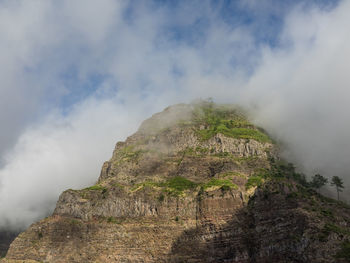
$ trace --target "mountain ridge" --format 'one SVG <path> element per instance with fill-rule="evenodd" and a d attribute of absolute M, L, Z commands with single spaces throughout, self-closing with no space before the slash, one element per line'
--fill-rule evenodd
<path fill-rule="evenodd" d="M 2 262 L 32 262 L 108 262 L 335 262 L 347 262 L 345 257 L 350 236 L 350 209 L 343 203 L 321 196 L 308 186 L 305 178 L 296 172 L 293 165 L 287 163 L 278 156 L 278 147 L 263 130 L 250 123 L 241 109 L 227 105 L 217 105 L 209 101 L 192 104 L 180 104 L 172 106 L 144 121 L 137 132 L 122 142 L 117 143 L 111 159 L 104 163 L 96 185 L 80 190 L 68 190 L 61 194 L 53 215 L 34 224 L 16 238 Z"/>

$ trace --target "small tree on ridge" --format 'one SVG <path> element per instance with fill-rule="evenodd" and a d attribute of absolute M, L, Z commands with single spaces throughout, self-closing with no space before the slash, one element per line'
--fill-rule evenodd
<path fill-rule="evenodd" d="M 337 176 L 333 176 L 331 181 L 331 185 L 336 187 L 338 200 L 339 202 L 339 192 L 342 192 L 343 187 L 344 188 L 342 179 L 341 178 Z"/>
<path fill-rule="evenodd" d="M 311 186 L 312 187 L 316 189 L 318 189 L 318 190 L 320 194 L 320 188 L 325 185 L 327 184 L 328 180 L 328 179 L 319 174 L 317 174 L 312 177 Z"/>

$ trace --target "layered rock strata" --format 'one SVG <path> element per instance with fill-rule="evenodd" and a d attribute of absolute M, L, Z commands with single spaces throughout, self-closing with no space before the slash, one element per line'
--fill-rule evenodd
<path fill-rule="evenodd" d="M 321 196 L 304 184 L 303 178 L 295 172 L 293 167 L 279 161 L 276 147 L 262 130 L 249 123 L 239 110 L 205 103 L 197 105 L 179 105 L 173 106 L 145 121 L 137 132 L 124 142 L 118 142 L 111 159 L 103 164 L 101 174 L 96 185 L 82 190 L 68 190 L 61 194 L 53 215 L 34 224 L 16 238 L 3 262 L 209 262 L 347 262 L 342 253 L 350 237 L 350 209 L 344 204 Z"/>

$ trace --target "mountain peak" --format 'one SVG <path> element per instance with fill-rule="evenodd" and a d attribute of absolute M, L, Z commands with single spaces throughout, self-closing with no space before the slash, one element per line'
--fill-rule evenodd
<path fill-rule="evenodd" d="M 103 164 L 101 174 L 96 185 L 80 190 L 68 190 L 62 193 L 52 216 L 34 224 L 13 242 L 4 262 L 15 260 L 32 260 L 48 262 L 332 262 L 336 257 L 339 263 L 344 261 L 349 238 L 350 210 L 345 204 L 321 196 L 309 187 L 305 178 L 296 172 L 293 165 L 282 160 L 278 155 L 278 148 L 264 131 L 250 122 L 242 109 L 229 105 L 217 105 L 209 101 L 174 105 L 144 121 L 138 131 L 123 142 L 118 142 L 111 159 Z"/>

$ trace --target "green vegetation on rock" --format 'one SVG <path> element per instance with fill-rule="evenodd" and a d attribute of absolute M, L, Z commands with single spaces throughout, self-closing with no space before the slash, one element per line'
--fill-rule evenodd
<path fill-rule="evenodd" d="M 233 171 L 230 171 L 226 172 L 222 174 L 220 174 L 220 177 L 225 178 L 233 179 L 235 177 L 239 177 L 244 178 L 246 177 L 242 174 L 238 172 Z"/>
<path fill-rule="evenodd" d="M 100 192 L 98 193 L 102 194 L 102 198 L 106 198 L 108 191 L 107 187 L 102 186 L 98 184 L 91 186 L 84 189 L 80 190 L 77 191 L 81 197 L 81 198 L 85 199 L 89 199 L 93 198 L 93 196 L 92 192 Z"/>
<path fill-rule="evenodd" d="M 221 188 L 227 190 L 234 189 L 238 189 L 238 186 L 232 182 L 232 176 L 238 176 L 237 173 L 230 172 L 232 173 L 227 173 L 222 176 L 231 177 L 229 178 L 211 178 L 209 181 L 199 184 L 180 176 L 177 176 L 170 178 L 164 182 L 160 182 L 146 181 L 140 184 L 135 185 L 131 190 L 136 191 L 146 188 L 144 187 L 159 188 L 163 192 L 174 196 L 178 196 L 183 195 L 185 191 L 191 190 L 195 190 L 196 188 L 200 186 L 202 190 L 206 190 L 212 188 Z M 158 197 L 158 201 L 164 201 L 165 196 L 161 193 Z"/>
<path fill-rule="evenodd" d="M 173 195 L 177 196 L 181 195 L 187 190 L 191 190 L 196 188 L 197 184 L 183 177 L 179 176 L 175 176 L 175 177 L 170 178 L 164 182 L 160 182 L 146 181 L 140 184 L 135 185 L 132 189 L 134 191 L 140 190 L 146 187 L 152 187 L 161 188 L 163 192 Z M 164 195 L 163 197 L 159 199 L 159 201 L 163 201 L 164 199 Z"/>
<path fill-rule="evenodd" d="M 121 163 L 126 162 L 136 161 L 140 158 L 142 154 L 146 152 L 146 150 L 142 150 L 142 149 L 135 150 L 135 146 L 133 145 L 128 145 L 130 146 L 126 146 L 120 150 L 118 159 L 115 163 L 116 165 L 120 165 Z"/>
<path fill-rule="evenodd" d="M 307 181 L 305 175 L 296 172 L 294 166 L 290 163 L 288 163 L 283 160 L 277 160 L 272 158 L 269 160 L 270 164 L 270 169 L 261 168 L 257 170 L 253 175 L 248 178 L 246 185 L 246 189 L 253 187 L 260 186 L 267 180 L 280 181 L 287 180 L 291 179 L 299 184 L 304 189 L 305 187 L 309 189 L 310 185 Z"/>
<path fill-rule="evenodd" d="M 248 179 L 248 180 L 245 186 L 246 188 L 246 190 L 248 190 L 253 187 L 257 187 L 261 185 L 262 185 L 263 181 L 263 178 L 259 176 L 250 176 Z"/>
<path fill-rule="evenodd" d="M 336 257 L 336 258 L 340 259 L 344 259 L 348 261 L 346 262 L 350 262 L 350 241 L 347 240 L 342 243 L 340 251 L 337 252 Z"/>
<path fill-rule="evenodd" d="M 335 233 L 342 236 L 345 235 L 350 235 L 350 231 L 344 228 L 338 226 L 332 223 L 326 223 L 321 231 L 318 236 L 320 242 L 326 242 L 328 237 L 331 233 Z"/>
<path fill-rule="evenodd" d="M 120 218 L 118 218 L 111 216 L 107 218 L 107 223 L 117 224 L 121 224 L 123 220 Z"/>
<path fill-rule="evenodd" d="M 107 191 L 107 188 L 100 185 L 94 185 L 90 187 L 88 187 L 82 190 L 86 190 L 101 191 L 105 191 L 103 192 Z"/>
<path fill-rule="evenodd" d="M 252 125 L 240 111 L 229 106 L 221 105 L 217 105 L 211 102 L 204 102 L 197 104 L 193 112 L 195 123 L 197 123 L 198 127 L 202 126 L 202 128 L 195 130 L 200 139 L 203 141 L 207 140 L 219 133 L 229 137 L 240 139 L 252 139 L 261 142 L 271 142 L 270 138 L 264 133 L 262 129 L 259 129 Z"/>
<path fill-rule="evenodd" d="M 176 176 L 168 180 L 164 183 L 162 184 L 166 187 L 174 190 L 180 192 L 187 190 L 194 189 L 197 185 L 197 184 L 183 177 L 179 176 Z"/>
<path fill-rule="evenodd" d="M 82 222 L 80 220 L 76 219 L 72 218 L 74 219 L 70 219 L 69 223 L 72 225 L 82 225 Z"/>

